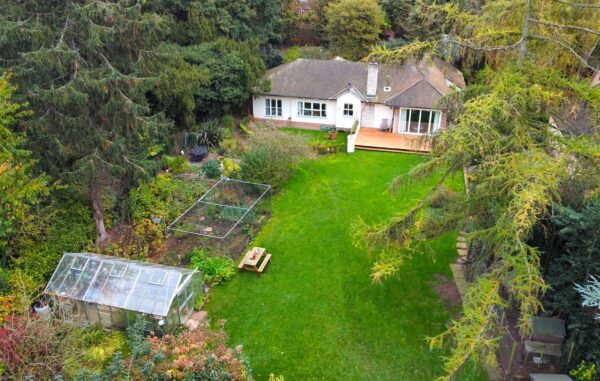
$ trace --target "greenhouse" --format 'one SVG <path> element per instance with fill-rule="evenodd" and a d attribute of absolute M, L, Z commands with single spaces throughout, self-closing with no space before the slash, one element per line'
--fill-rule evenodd
<path fill-rule="evenodd" d="M 199 271 L 88 253 L 65 253 L 54 272 L 44 292 L 53 301 L 55 314 L 62 320 L 97 324 L 105 328 L 125 328 L 139 316 L 149 317 L 154 323 L 154 329 L 158 331 L 170 331 L 180 324 L 185 324 L 192 313 L 196 302 L 202 297 L 202 277 Z"/>

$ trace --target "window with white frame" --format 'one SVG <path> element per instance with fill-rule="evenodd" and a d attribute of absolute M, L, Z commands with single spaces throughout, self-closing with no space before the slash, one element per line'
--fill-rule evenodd
<path fill-rule="evenodd" d="M 440 128 L 441 118 L 441 112 L 437 111 L 422 109 L 402 109 L 400 117 L 399 130 L 400 133 L 422 134 L 430 134 L 436 131 Z"/>
<path fill-rule="evenodd" d="M 265 115 L 268 116 L 277 117 L 281 117 L 282 115 L 282 100 L 280 99 L 272 99 L 269 98 L 265 99 Z"/>
<path fill-rule="evenodd" d="M 311 102 L 299 101 L 298 104 L 298 116 L 316 117 L 325 118 L 327 117 L 326 103 L 315 102 Z"/>
<path fill-rule="evenodd" d="M 351 117 L 354 115 L 353 104 L 351 103 L 345 103 L 343 106 L 343 116 Z"/>

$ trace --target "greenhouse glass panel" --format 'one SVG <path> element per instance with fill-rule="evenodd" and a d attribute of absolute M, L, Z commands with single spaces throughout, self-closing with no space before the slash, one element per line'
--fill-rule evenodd
<path fill-rule="evenodd" d="M 101 304 L 110 305 L 117 305 L 112 302 L 113 296 L 118 290 L 120 285 L 124 279 L 120 278 L 113 277 L 109 275 L 108 279 L 107 279 L 106 283 L 102 289 L 98 299 L 97 303 Z"/>
<path fill-rule="evenodd" d="M 110 305 L 122 308 L 125 308 L 129 298 L 134 289 L 137 276 L 141 269 L 133 268 L 129 268 L 126 272 L 123 277 L 119 283 L 119 287 L 112 297 L 112 301 Z"/>
<path fill-rule="evenodd" d="M 84 297 L 88 291 L 94 279 L 97 272 L 101 265 L 100 261 L 93 259 L 89 259 L 86 265 L 82 271 L 79 279 L 70 297 L 80 300 L 86 300 L 82 297 Z"/>
<path fill-rule="evenodd" d="M 81 270 L 75 270 L 70 268 L 67 272 L 62 283 L 58 292 L 60 296 L 71 296 L 71 294 L 74 290 L 74 288 L 81 275 Z"/>
<path fill-rule="evenodd" d="M 47 290 L 50 292 L 58 292 L 63 280 L 70 268 L 72 262 L 74 258 L 71 255 L 63 257 L 56 269 L 53 277 L 54 281 L 49 282 Z"/>
<path fill-rule="evenodd" d="M 96 276 L 95 280 L 88 290 L 88 293 L 84 297 L 85 300 L 96 303 L 98 302 L 101 296 L 101 293 L 109 277 L 109 275 L 112 269 L 113 265 L 109 263 L 103 263 L 100 268 Z"/>
<path fill-rule="evenodd" d="M 175 311 L 186 315 L 190 313 L 197 295 L 201 290 L 193 280 L 202 278 L 194 276 L 199 272 L 192 270 L 87 253 L 65 253 L 57 267 L 45 290 L 46 294 L 58 297 L 59 303 L 67 305 L 71 301 L 82 304 L 86 319 L 95 323 L 100 319 L 102 326 L 122 326 L 128 322 L 128 313 L 151 315 L 156 319 L 158 326 L 167 322 L 180 321 L 180 317 L 171 316 L 167 319 L 163 319 Z M 184 293 L 182 298 L 175 298 L 178 292 Z"/>

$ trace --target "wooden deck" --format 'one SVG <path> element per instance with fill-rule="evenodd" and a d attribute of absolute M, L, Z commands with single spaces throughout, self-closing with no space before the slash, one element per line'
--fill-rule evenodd
<path fill-rule="evenodd" d="M 401 134 L 390 132 L 384 132 L 377 129 L 367 128 L 360 128 L 356 141 L 356 149 L 374 150 L 400 152 L 412 152 L 425 153 L 430 151 L 430 144 L 427 137 L 414 135 Z"/>

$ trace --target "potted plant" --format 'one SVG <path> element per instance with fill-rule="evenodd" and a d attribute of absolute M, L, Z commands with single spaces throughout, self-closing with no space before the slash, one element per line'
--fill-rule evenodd
<path fill-rule="evenodd" d="M 337 134 L 337 130 L 334 128 L 332 128 L 327 134 L 327 139 L 332 140 L 336 140 Z"/>
<path fill-rule="evenodd" d="M 34 303 L 33 308 L 35 312 L 35 313 L 42 317 L 46 318 L 50 316 L 50 312 L 51 312 L 50 306 L 47 300 L 41 299 Z"/>

